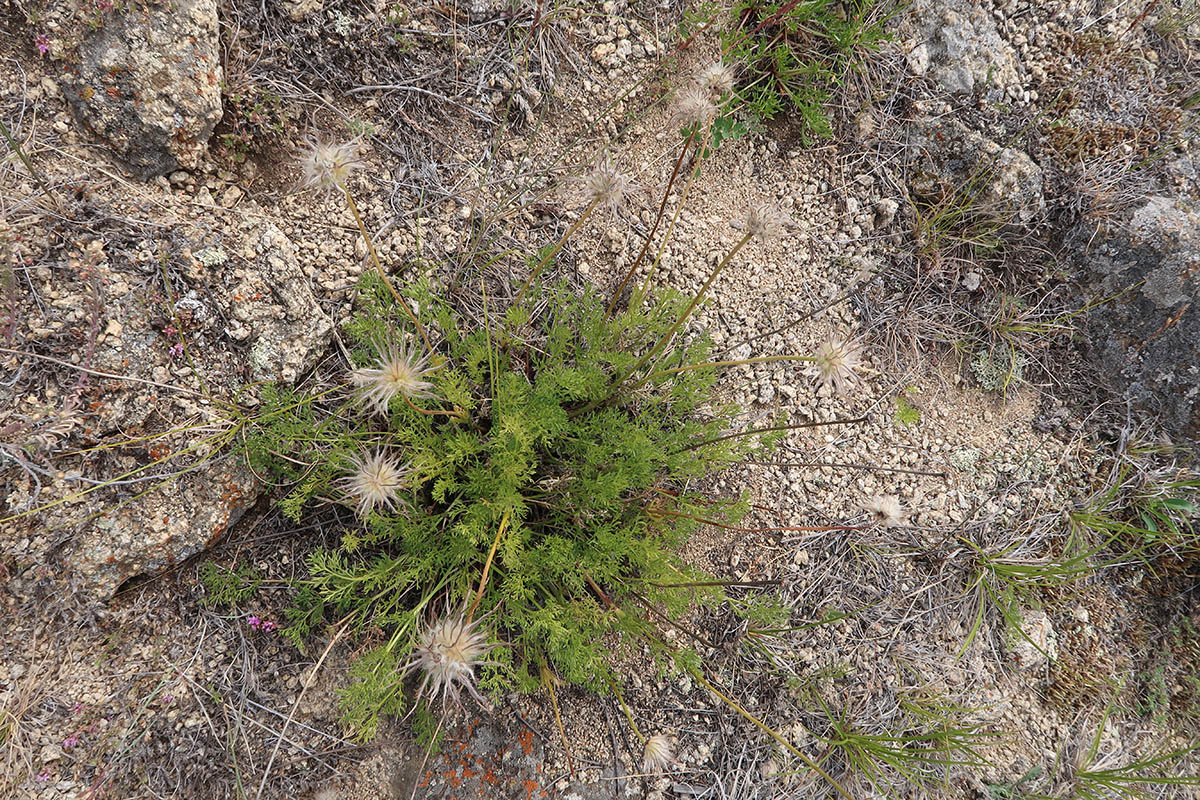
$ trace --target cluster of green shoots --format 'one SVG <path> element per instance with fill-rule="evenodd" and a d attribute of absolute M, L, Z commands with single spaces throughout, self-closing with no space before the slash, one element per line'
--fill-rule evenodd
<path fill-rule="evenodd" d="M 709 338 L 687 323 L 743 247 L 781 233 L 787 221 L 769 205 L 748 211 L 742 234 L 693 294 L 653 289 L 650 280 L 679 214 L 673 217 L 653 259 L 646 259 L 687 154 L 699 164 L 711 146 L 715 106 L 733 90 L 730 70 L 715 64 L 676 98 L 676 119 L 685 130 L 678 158 L 642 250 L 611 294 L 545 278 L 557 255 L 589 218 L 621 209 L 637 185 L 606 158 L 582 180 L 586 204 L 564 236 L 527 260 L 528 271 L 512 301 L 499 308 L 482 280 L 472 316 L 431 273 L 398 287 L 380 261 L 348 185 L 359 163 L 355 144 L 310 143 L 302 162 L 307 186 L 340 194 L 361 229 L 373 268 L 361 281 L 357 314 L 345 326 L 353 360 L 346 385 L 319 392 L 267 386 L 263 398 L 267 411 L 246 438 L 248 459 L 255 470 L 290 486 L 281 508 L 297 521 L 320 502 L 342 504 L 356 515 L 336 545 L 312 552 L 286 633 L 301 645 L 316 626 L 330 620 L 366 642 L 342 699 L 346 724 L 363 740 L 375 734 L 381 715 L 411 713 L 420 725 L 435 720 L 435 700 L 446 710 L 487 701 L 503 690 L 554 690 L 561 682 L 619 693 L 613 649 L 623 642 L 647 644 L 661 669 L 684 669 L 704 681 L 697 655 L 668 643 L 658 628 L 700 603 L 720 600 L 722 582 L 700 574 L 679 559 L 678 548 L 701 525 L 726 526 L 744 512 L 744 500 L 714 497 L 703 490 L 705 479 L 803 423 L 738 428 L 739 408 L 713 402 L 720 371 L 743 363 L 805 361 L 819 380 L 841 389 L 854 384 L 859 345 L 837 339 L 813 355 L 779 354 L 732 361 L 711 360 Z M 671 762 L 669 740 L 634 728 L 646 747 L 646 769 L 665 769 Z M 644 264 L 644 278 L 626 292 Z"/>
<path fill-rule="evenodd" d="M 826 109 L 852 72 L 863 69 L 866 55 L 890 37 L 884 27 L 890 14 L 878 0 L 854 0 L 845 3 L 834 0 L 736 0 L 730 11 L 734 23 L 723 37 L 723 48 L 731 60 L 745 66 L 736 97 L 757 119 L 768 120 L 790 110 L 798 113 L 802 136 L 806 142 L 834 135 Z"/>

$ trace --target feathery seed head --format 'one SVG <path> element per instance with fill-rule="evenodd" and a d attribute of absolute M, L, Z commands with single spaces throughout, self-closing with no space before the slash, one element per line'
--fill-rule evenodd
<path fill-rule="evenodd" d="M 487 706 L 487 702 L 475 687 L 475 667 L 483 663 L 483 657 L 494 647 L 487 642 L 487 634 L 478 628 L 481 620 L 468 621 L 465 616 L 450 614 L 430 624 L 420 635 L 413 659 L 405 669 L 417 667 L 425 673 L 417 694 L 420 698 L 428 688 L 431 702 L 441 696 L 444 702 L 461 704 L 460 691 L 465 689 L 480 705 Z"/>
<path fill-rule="evenodd" d="M 315 138 L 306 138 L 304 147 L 300 154 L 300 162 L 302 170 L 301 186 L 306 189 L 314 189 L 324 192 L 343 189 L 350 176 L 364 165 L 358 156 L 358 141 L 353 141 L 342 143 L 324 142 Z"/>
<path fill-rule="evenodd" d="M 714 98 L 718 99 L 731 91 L 735 83 L 734 70 L 732 66 L 718 61 L 709 65 L 698 74 L 698 84 Z"/>
<path fill-rule="evenodd" d="M 688 128 L 695 126 L 703 128 L 714 119 L 717 113 L 717 109 L 707 90 L 699 86 L 689 86 L 676 93 L 672 107 L 672 119 L 675 124 Z"/>
<path fill-rule="evenodd" d="M 593 203 L 612 214 L 616 214 L 630 196 L 638 187 L 629 175 L 620 171 L 610 159 L 605 159 L 597 164 L 582 180 L 585 197 L 589 203 Z"/>
<path fill-rule="evenodd" d="M 644 772 L 654 774 L 665 772 L 674 762 L 670 740 L 663 734 L 657 734 L 648 738 L 644 746 L 643 764 Z"/>
<path fill-rule="evenodd" d="M 887 528 L 897 527 L 902 524 L 905 511 L 896 495 L 884 495 L 870 498 L 863 504 L 863 508 L 871 518 L 872 523 Z"/>
<path fill-rule="evenodd" d="M 351 460 L 351 473 L 340 481 L 340 487 L 356 500 L 356 510 L 360 517 L 364 517 L 377 507 L 394 510 L 398 504 L 404 504 L 399 494 L 410 471 L 407 465 L 402 466 L 394 459 L 389 457 L 381 449 L 369 454 L 363 453 Z"/>
<path fill-rule="evenodd" d="M 434 397 L 432 384 L 423 379 L 437 368 L 429 368 L 429 358 L 428 354 L 419 356 L 413 351 L 393 340 L 375 341 L 376 365 L 372 367 L 359 368 L 352 371 L 351 378 L 360 391 L 360 400 L 374 407 L 378 413 L 386 415 L 392 400 L 401 395 L 410 399 Z"/>
<path fill-rule="evenodd" d="M 785 225 L 785 218 L 773 204 L 761 204 L 751 209 L 747 215 L 745 223 L 746 229 L 752 238 L 763 240 L 781 235 Z"/>
<path fill-rule="evenodd" d="M 835 393 L 841 395 L 857 384 L 859 380 L 856 370 L 862 367 L 862 345 L 859 341 L 834 336 L 819 345 L 814 354 L 815 361 L 811 362 L 809 372 L 817 379 L 818 385 L 829 385 Z"/>

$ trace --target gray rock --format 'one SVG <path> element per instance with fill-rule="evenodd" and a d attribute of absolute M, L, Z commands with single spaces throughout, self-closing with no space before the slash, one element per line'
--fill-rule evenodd
<path fill-rule="evenodd" d="M 137 4 L 131 10 L 105 15 L 104 24 L 80 43 L 77 72 L 64 90 L 80 123 L 110 145 L 144 180 L 181 168 L 196 168 L 206 150 L 207 142 L 222 113 L 220 87 L 222 82 L 216 0 L 175 0 L 170 3 Z"/>
<path fill-rule="evenodd" d="M 922 39 L 908 53 L 909 68 L 917 75 L 930 74 L 942 90 L 953 93 L 970 93 L 988 86 L 1004 89 L 1018 83 L 1015 57 L 1012 49 L 1000 36 L 990 11 L 977 0 L 922 0 L 915 9 L 915 17 Z"/>
<path fill-rule="evenodd" d="M 131 289 L 143 269 L 158 270 L 156 258 L 145 264 L 127 260 L 127 252 L 96 251 L 92 264 L 103 310 L 102 328 L 114 333 L 99 341 L 92 366 L 99 371 L 133 379 L 99 386 L 88 422 L 95 436 L 125 438 L 136 433 L 150 436 L 141 444 L 120 449 L 95 472 L 66 456 L 54 465 L 66 475 L 63 489 L 76 496 L 31 520 L 24 558 L 37 562 L 53 552 L 63 574 L 73 575 L 93 596 L 108 597 L 127 579 L 165 569 L 216 543 L 256 500 L 261 488 L 255 476 L 219 441 L 204 443 L 236 423 L 222 404 L 235 397 L 247 401 L 246 385 L 263 380 L 292 382 L 313 366 L 327 347 L 333 324 L 318 304 L 294 246 L 262 209 L 244 199 L 236 211 L 183 203 L 176 193 L 165 189 L 153 197 L 179 239 L 166 261 L 181 279 L 186 278 L 188 292 L 164 307 L 170 316 L 155 313 L 153 304 Z M 97 487 L 70 477 L 74 473 L 102 479 L 122 476 L 115 484 Z M 186 354 L 171 352 L 173 343 L 186 342 Z M 165 428 L 182 428 L 168 437 L 152 435 Z M 119 206 L 110 210 L 117 217 L 134 213 Z M 74 449 L 65 441 L 59 451 Z"/>
<path fill-rule="evenodd" d="M 125 580 L 138 575 L 157 572 L 176 564 L 219 541 L 256 500 L 261 488 L 258 481 L 249 470 L 232 457 L 223 457 L 174 478 L 163 489 L 119 506 L 110 499 L 105 505 L 109 507 L 84 524 L 81 530 L 65 546 L 61 556 L 83 579 L 89 590 L 102 597 L 111 596 Z"/>
<path fill-rule="evenodd" d="M 1100 373 L 1139 406 L 1151 410 L 1170 432 L 1200 439 L 1200 203 L 1157 196 L 1148 199 L 1123 226 L 1113 226 L 1078 251 L 1085 289 L 1091 298 L 1113 298 L 1090 311 L 1086 320 L 1088 350 Z M 1078 238 L 1089 241 L 1090 230 Z"/>
<path fill-rule="evenodd" d="M 242 331 L 249 330 L 251 378 L 257 381 L 265 380 L 292 382 L 312 366 L 330 336 L 332 323 L 317 304 L 308 279 L 301 268 L 295 246 L 262 212 L 241 216 L 240 228 L 246 238 L 245 253 L 254 253 L 251 268 L 242 272 L 241 281 L 229 288 L 229 316 Z M 262 290 L 263 286 L 270 287 L 269 293 Z M 245 298 L 256 298 L 248 303 Z"/>
<path fill-rule="evenodd" d="M 954 119 L 945 118 L 917 123 L 909 139 L 916 157 L 911 174 L 910 187 L 914 195 L 928 200 L 952 196 L 959 202 L 970 203 L 974 212 L 987 214 L 1000 222 L 1015 221 L 1030 223 L 1044 211 L 1043 172 L 1024 152 L 1001 146 Z"/>

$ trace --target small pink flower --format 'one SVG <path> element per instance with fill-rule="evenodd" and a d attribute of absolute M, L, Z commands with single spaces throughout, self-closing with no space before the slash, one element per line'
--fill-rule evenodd
<path fill-rule="evenodd" d="M 41 56 L 47 55 L 50 49 L 50 42 L 49 37 L 45 34 L 39 34 L 34 37 L 35 46 Z"/>
<path fill-rule="evenodd" d="M 276 622 L 269 620 L 264 620 L 262 623 L 262 630 L 269 632 L 274 632 L 277 628 Z"/>
<path fill-rule="evenodd" d="M 247 624 L 253 629 L 257 630 L 262 626 L 262 621 L 259 617 L 251 615 L 247 617 Z"/>
<path fill-rule="evenodd" d="M 68 750 L 75 747 L 78 743 L 79 737 L 78 731 L 70 735 L 62 741 L 62 747 Z"/>
<path fill-rule="evenodd" d="M 178 357 L 182 355 L 184 351 L 184 347 L 182 343 L 177 343 L 171 346 L 169 353 L 173 357 Z"/>
<path fill-rule="evenodd" d="M 36 775 L 36 780 L 39 782 L 47 782 L 50 778 L 50 773 L 49 768 L 44 768 Z"/>
<path fill-rule="evenodd" d="M 173 325 L 169 324 L 162 330 L 163 334 L 169 337 L 176 335 L 179 331 Z"/>

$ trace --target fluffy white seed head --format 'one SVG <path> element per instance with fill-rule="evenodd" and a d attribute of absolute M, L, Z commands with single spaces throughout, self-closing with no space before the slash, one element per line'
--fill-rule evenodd
<path fill-rule="evenodd" d="M 733 66 L 717 61 L 707 66 L 698 75 L 697 82 L 711 97 L 718 99 L 734 89 L 735 79 Z"/>
<path fill-rule="evenodd" d="M 376 508 L 394 509 L 404 501 L 399 496 L 409 472 L 408 465 L 401 465 L 381 449 L 369 454 L 363 453 L 351 460 L 351 473 L 340 481 L 340 486 L 355 500 L 358 516 L 364 517 Z"/>
<path fill-rule="evenodd" d="M 674 763 L 671 742 L 665 734 L 657 734 L 648 738 L 645 744 L 643 758 L 643 764 L 644 772 L 651 774 L 658 774 L 667 771 Z"/>
<path fill-rule="evenodd" d="M 475 667 L 484 663 L 483 658 L 494 647 L 488 643 L 486 633 L 479 628 L 480 620 L 469 621 L 462 615 L 449 614 L 442 619 L 432 622 L 420 635 L 413 659 L 406 669 L 419 668 L 424 674 L 417 696 L 421 698 L 428 690 L 431 703 L 441 697 L 445 703 L 461 704 L 460 692 L 464 690 L 483 706 L 488 706 L 487 702 L 475 687 Z"/>
<path fill-rule="evenodd" d="M 611 160 L 606 159 L 596 165 L 582 180 L 584 197 L 589 204 L 595 203 L 597 208 L 615 215 L 639 187 L 628 174 L 620 171 Z"/>
<path fill-rule="evenodd" d="M 307 138 L 299 158 L 302 171 L 301 186 L 305 189 L 314 189 L 322 192 L 341 191 L 352 174 L 363 166 L 358 156 L 358 141 L 340 143 L 326 142 L 313 138 Z"/>
<path fill-rule="evenodd" d="M 764 240 L 781 235 L 784 231 L 786 220 L 776 207 L 770 204 L 762 204 L 751 209 L 745 220 L 745 227 L 748 234 L 753 238 Z"/>
<path fill-rule="evenodd" d="M 435 397 L 432 391 L 433 385 L 423 379 L 437 368 L 430 368 L 428 355 L 418 356 L 416 352 L 393 340 L 375 341 L 376 361 L 374 366 L 355 369 L 350 376 L 359 391 L 360 400 L 373 407 L 378 413 L 386 415 L 392 400 L 402 396 L 411 399 Z"/>
<path fill-rule="evenodd" d="M 674 124 L 689 128 L 693 126 L 697 126 L 702 129 L 716 117 L 717 109 L 708 91 L 700 86 L 689 86 L 679 91 L 675 96 L 672 106 L 672 119 Z"/>
<path fill-rule="evenodd" d="M 809 370 L 811 374 L 816 378 L 818 385 L 829 386 L 836 395 L 844 394 L 860 381 L 857 372 L 862 366 L 862 346 L 859 341 L 834 336 L 828 339 L 816 348 Z"/>
<path fill-rule="evenodd" d="M 896 527 L 903 524 L 905 510 L 896 495 L 884 495 L 869 498 L 863 505 L 863 509 L 867 512 L 873 524 L 888 528 Z"/>

